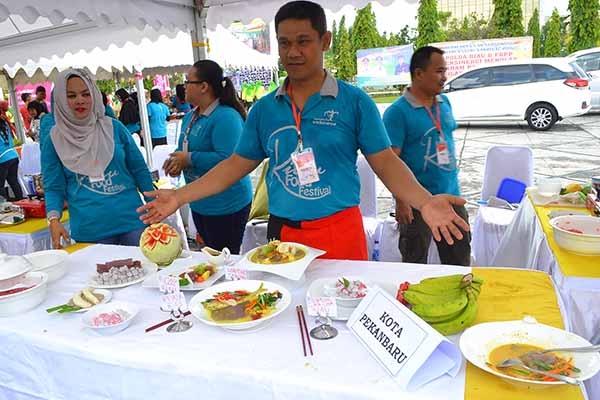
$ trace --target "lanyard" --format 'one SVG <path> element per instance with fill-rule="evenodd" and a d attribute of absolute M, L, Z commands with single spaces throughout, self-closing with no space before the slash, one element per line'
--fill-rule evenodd
<path fill-rule="evenodd" d="M 298 137 L 299 149 L 301 151 L 303 151 L 303 143 L 301 131 L 301 118 L 302 110 L 297 110 L 296 104 L 293 97 L 293 92 L 292 87 L 293 86 L 289 85 L 288 92 L 288 94 L 291 100 L 291 105 L 294 119 L 296 124 Z"/>
<path fill-rule="evenodd" d="M 184 134 L 184 141 L 188 142 L 188 137 L 191 130 L 194 125 L 200 117 L 200 116 L 198 113 L 198 109 L 196 108 L 193 112 L 193 116 Z"/>
<path fill-rule="evenodd" d="M 426 110 L 435 127 L 440 135 L 441 140 L 444 141 L 443 130 L 442 132 L 441 123 L 441 118 L 439 102 L 437 100 L 433 100 L 436 106 L 437 120 L 434 116 L 432 112 L 429 107 L 425 106 L 424 107 Z"/>

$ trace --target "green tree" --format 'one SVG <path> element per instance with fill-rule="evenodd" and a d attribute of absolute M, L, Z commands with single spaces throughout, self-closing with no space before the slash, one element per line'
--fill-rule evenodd
<path fill-rule="evenodd" d="M 338 49 L 335 61 L 335 64 L 337 68 L 336 76 L 343 80 L 350 80 L 355 74 L 354 70 L 355 56 L 353 52 L 348 31 L 345 25 L 345 17 L 342 17 L 338 29 Z"/>
<path fill-rule="evenodd" d="M 464 17 L 462 21 L 455 18 L 453 18 L 444 24 L 445 30 L 445 40 L 450 41 L 486 39 L 491 37 L 492 33 L 489 21 L 488 21 L 475 13 L 469 15 Z"/>
<path fill-rule="evenodd" d="M 116 89 L 114 80 L 97 80 L 96 83 L 97 87 L 99 88 L 100 92 L 108 94 L 114 93 Z"/>
<path fill-rule="evenodd" d="M 560 56 L 562 51 L 561 36 L 561 23 L 560 16 L 556 7 L 553 12 L 551 17 L 547 23 L 546 34 L 544 38 L 544 44 L 543 53 L 545 57 L 553 57 Z"/>
<path fill-rule="evenodd" d="M 418 35 L 415 42 L 415 47 L 419 48 L 429 44 L 443 40 L 444 36 L 440 27 L 440 23 L 437 10 L 437 0 L 421 0 L 419 5 L 417 19 L 418 17 L 418 24 L 417 29 Z"/>
<path fill-rule="evenodd" d="M 536 58 L 541 56 L 541 42 L 540 44 L 541 36 L 539 20 L 539 12 L 537 8 L 536 8 L 528 24 L 527 35 L 533 37 L 533 42 L 532 57 Z"/>
<path fill-rule="evenodd" d="M 493 0 L 494 10 L 491 21 L 492 29 L 494 37 L 512 37 L 523 36 L 524 32 L 522 6 L 522 0 Z"/>
<path fill-rule="evenodd" d="M 567 46 L 569 53 L 588 48 L 595 47 L 600 37 L 600 21 L 598 12 L 600 7 L 598 0 L 569 0 L 568 8 L 571 16 L 570 25 L 570 30 L 571 36 Z"/>
<path fill-rule="evenodd" d="M 338 44 L 338 32 L 337 27 L 335 19 L 333 22 L 332 29 L 332 42 L 331 49 L 330 49 L 334 56 L 336 55 Z"/>
<path fill-rule="evenodd" d="M 363 49 L 367 49 L 379 47 L 381 44 L 381 37 L 376 27 L 376 18 L 372 10 L 371 4 L 370 3 L 362 9 L 357 10 L 356 17 L 352 28 L 352 32 L 350 38 L 353 57 L 353 66 L 354 76 L 356 73 L 356 51 Z"/>

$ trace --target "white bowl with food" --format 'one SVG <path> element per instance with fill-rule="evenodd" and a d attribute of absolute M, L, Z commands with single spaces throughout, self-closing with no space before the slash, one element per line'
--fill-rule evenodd
<path fill-rule="evenodd" d="M 553 230 L 553 237 L 558 246 L 567 251 L 581 255 L 592 256 L 600 256 L 600 218 L 591 216 L 573 215 L 553 218 L 550 222 Z"/>
<path fill-rule="evenodd" d="M 300 280 L 311 262 L 318 257 L 326 253 L 325 251 L 309 247 L 298 243 L 290 242 L 272 241 L 265 245 L 254 248 L 244 255 L 237 264 L 238 267 L 252 271 L 260 271 L 275 274 L 291 280 Z"/>
<path fill-rule="evenodd" d="M 555 178 L 542 178 L 537 183 L 537 190 L 539 194 L 544 197 L 558 196 L 560 194 L 562 187 L 562 180 Z"/>
<path fill-rule="evenodd" d="M 36 307 L 46 299 L 47 293 L 47 285 L 48 277 L 46 273 L 42 272 L 28 272 L 25 276 L 18 284 L 7 290 L 4 289 L 0 290 L 0 317 L 15 315 L 28 311 Z"/>
<path fill-rule="evenodd" d="M 460 339 L 459 346 L 466 359 L 479 368 L 517 386 L 531 388 L 543 388 L 566 384 L 562 381 L 550 380 L 517 367 L 507 368 L 494 368 L 498 363 L 509 358 L 518 358 L 524 356 L 527 352 L 555 348 L 569 348 L 590 346 L 589 342 L 576 334 L 560 329 L 539 323 L 532 317 L 526 317 L 522 320 L 484 323 L 473 326 L 465 330 Z M 557 353 L 547 353 L 553 355 L 553 361 L 559 366 L 565 366 L 565 372 L 569 376 L 581 381 L 592 378 L 600 369 L 600 355 L 596 353 L 555 352 Z M 570 359 L 573 370 L 564 363 Z M 538 369 L 545 367 L 532 364 Z"/>
<path fill-rule="evenodd" d="M 69 256 L 69 253 L 63 250 L 47 250 L 45 251 L 41 251 L 28 254 L 24 256 L 27 260 L 33 264 L 33 271 L 40 271 L 48 274 L 48 284 L 58 280 L 64 276 L 67 271 L 67 265 L 66 261 Z"/>
<path fill-rule="evenodd" d="M 324 296 L 335 298 L 336 304 L 342 307 L 353 308 L 357 307 L 362 300 L 368 293 L 369 287 L 373 285 L 362 277 L 350 276 L 346 277 L 342 276 L 336 279 L 329 279 L 324 282 L 323 291 Z"/>
<path fill-rule="evenodd" d="M 291 303 L 291 294 L 283 287 L 272 282 L 253 280 L 241 280 L 220 283 L 204 290 L 193 297 L 189 303 L 189 309 L 193 316 L 206 324 L 236 331 L 252 329 L 264 324 L 283 312 Z"/>
<path fill-rule="evenodd" d="M 140 309 L 134 304 L 121 301 L 114 302 L 98 305 L 83 315 L 81 319 L 84 326 L 100 334 L 107 335 L 111 335 L 119 332 L 127 328 L 138 313 Z"/>
<path fill-rule="evenodd" d="M 27 273 L 32 270 L 33 266 L 27 259 L 22 256 L 10 256 L 4 253 L 0 253 L 0 290 L 8 290 L 23 280 L 24 280 Z"/>

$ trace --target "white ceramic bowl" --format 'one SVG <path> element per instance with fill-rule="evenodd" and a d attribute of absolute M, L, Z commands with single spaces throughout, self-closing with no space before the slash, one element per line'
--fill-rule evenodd
<path fill-rule="evenodd" d="M 231 254 L 227 246 L 220 251 L 206 246 L 202 249 L 202 253 L 206 255 L 210 263 L 217 266 L 221 266 L 225 264 L 229 259 Z"/>
<path fill-rule="evenodd" d="M 21 283 L 29 285 L 29 282 L 35 283 L 36 285 L 30 289 L 17 293 L 4 296 L 0 296 L 0 317 L 10 316 L 26 312 L 36 307 L 46 299 L 48 275 L 43 272 L 29 272 Z"/>
<path fill-rule="evenodd" d="M 111 335 L 119 332 L 127 328 L 139 311 L 138 307 L 134 304 L 121 301 L 116 301 L 110 303 L 102 304 L 95 306 L 83 315 L 81 319 L 84 326 L 98 333 L 105 335 Z M 124 310 L 129 314 L 129 318 L 118 324 L 107 326 L 94 326 L 92 323 L 92 319 L 102 313 L 108 313 L 117 311 L 118 310 Z"/>
<path fill-rule="evenodd" d="M 522 320 L 484 323 L 476 325 L 465 330 L 460 339 L 460 349 L 467 360 L 476 366 L 511 383 L 521 387 L 536 388 L 545 388 L 566 383 L 559 381 L 555 382 L 533 381 L 505 375 L 487 366 L 488 358 L 491 351 L 499 346 L 513 343 L 528 344 L 544 348 L 562 348 L 591 346 L 588 341 L 573 333 L 538 323 L 533 317 L 526 317 Z M 594 376 L 600 369 L 600 355 L 596 353 L 564 353 L 565 356 L 573 357 L 573 364 L 581 370 L 577 379 L 586 380 Z"/>
<path fill-rule="evenodd" d="M 0 290 L 8 290 L 23 280 L 28 272 L 34 267 L 28 260 L 21 256 L 10 256 L 0 252 Z"/>
<path fill-rule="evenodd" d="M 561 180 L 554 178 L 546 178 L 544 179 L 540 179 L 537 184 L 538 193 L 542 196 L 548 197 L 559 194 L 562 188 L 562 184 Z"/>
<path fill-rule="evenodd" d="M 267 281 L 247 280 L 240 280 L 236 281 L 224 282 L 206 289 L 194 296 L 189 303 L 189 309 L 193 316 L 197 318 L 202 322 L 209 325 L 221 327 L 225 329 L 238 331 L 251 329 L 263 324 L 280 314 L 291 304 L 291 295 L 289 291 L 282 286 Z M 276 303 L 276 309 L 269 315 L 263 318 L 252 321 L 237 323 L 221 323 L 213 321 L 209 319 L 202 303 L 203 301 L 214 297 L 212 296 L 220 292 L 240 290 L 255 291 L 260 287 L 261 283 L 263 284 L 265 289 L 270 292 L 277 290 L 282 294 L 282 298 Z"/>
<path fill-rule="evenodd" d="M 572 216 L 563 216 L 554 218 L 550 222 L 553 229 L 553 235 L 557 245 L 565 250 L 581 255 L 592 256 L 600 256 L 600 218 L 589 216 L 570 215 Z M 578 233 L 568 230 L 572 229 L 584 233 Z"/>
<path fill-rule="evenodd" d="M 48 274 L 48 283 L 51 283 L 61 278 L 67 271 L 67 265 L 66 261 L 69 255 L 69 253 L 63 250 L 48 250 L 36 252 L 23 256 L 26 258 L 33 264 L 33 271 L 40 271 Z"/>
<path fill-rule="evenodd" d="M 360 298 L 355 298 L 338 296 L 335 285 L 337 281 L 343 277 L 340 277 L 336 279 L 329 279 L 325 281 L 323 289 L 323 295 L 335 298 L 336 304 L 341 307 L 352 308 L 356 308 L 360 303 L 364 297 Z M 367 286 L 367 290 L 372 287 L 372 283 L 362 277 L 354 276 L 346 276 L 345 278 L 351 281 L 359 280 L 363 282 Z"/>

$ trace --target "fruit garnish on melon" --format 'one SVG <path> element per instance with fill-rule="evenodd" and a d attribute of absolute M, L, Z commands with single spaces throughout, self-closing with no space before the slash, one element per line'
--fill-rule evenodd
<path fill-rule="evenodd" d="M 160 266 L 169 265 L 181 254 L 183 247 L 183 243 L 181 238 L 177 231 L 169 225 L 161 223 L 151 225 L 145 229 L 140 239 L 140 249 L 146 258 Z"/>

